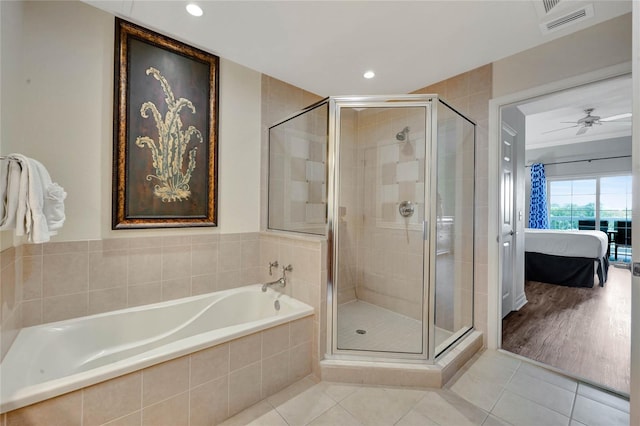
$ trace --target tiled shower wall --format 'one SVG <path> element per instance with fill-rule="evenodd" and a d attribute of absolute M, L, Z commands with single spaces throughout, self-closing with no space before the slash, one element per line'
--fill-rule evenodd
<path fill-rule="evenodd" d="M 422 279 L 423 249 L 422 227 L 424 204 L 424 175 L 425 147 L 423 142 L 425 138 L 425 112 L 423 108 L 406 107 L 397 109 L 376 108 L 363 110 L 358 113 L 357 138 L 358 192 L 362 194 L 360 222 L 355 224 L 358 230 L 357 245 L 358 260 L 357 291 L 358 298 L 415 319 L 422 319 L 423 284 Z M 411 201 L 415 207 L 415 215 L 404 219 L 399 212 L 400 201 Z M 410 128 L 404 141 L 398 141 L 395 136 L 406 127 Z"/>
<path fill-rule="evenodd" d="M 261 87 L 262 103 L 261 117 L 262 127 L 262 136 L 261 145 L 262 149 L 261 158 L 261 204 L 262 208 L 261 221 L 261 229 L 267 229 L 268 187 L 268 163 L 269 159 L 268 140 L 268 130 L 270 126 L 283 119 L 322 99 L 322 97 L 279 80 L 263 74 Z"/>
<path fill-rule="evenodd" d="M 420 266 L 422 260 L 410 258 L 421 253 L 421 232 L 413 230 L 402 231 L 391 227 L 377 227 L 370 220 L 362 225 L 360 211 L 372 217 L 389 218 L 386 223 L 393 223 L 397 209 L 393 197 L 418 199 L 406 184 L 388 185 L 386 193 L 380 195 L 391 197 L 379 213 L 374 206 L 365 204 L 367 199 L 375 200 L 375 196 L 361 197 L 363 192 L 376 190 L 365 186 L 376 186 L 376 171 L 365 176 L 367 168 L 374 170 L 380 166 L 374 150 L 359 152 L 355 147 L 379 139 L 393 142 L 395 133 L 404 127 L 397 119 L 381 126 L 381 136 L 366 131 L 371 121 L 380 121 L 380 117 L 365 117 L 366 110 L 343 118 L 341 125 L 346 126 L 341 135 L 341 139 L 354 147 L 341 147 L 341 189 L 344 193 L 339 206 L 345 207 L 338 223 L 343 237 L 341 241 L 341 255 L 339 301 L 343 303 L 357 297 L 415 318 L 421 312 L 411 289 L 419 286 L 410 282 L 412 276 L 420 276 L 420 271 L 408 272 L 413 265 Z M 474 255 L 474 325 L 486 338 L 487 318 L 487 259 L 486 255 L 488 212 L 487 186 L 488 180 L 488 103 L 491 97 L 492 83 L 492 66 L 487 65 L 419 90 L 413 93 L 438 94 L 456 109 L 476 122 L 475 229 L 475 249 L 472 235 L 468 229 L 457 228 L 453 236 L 455 247 L 463 253 L 462 260 L 468 263 Z M 379 184 L 389 181 L 400 181 L 406 170 L 398 170 L 398 165 L 404 161 L 408 164 L 419 158 L 405 158 L 402 150 L 390 155 L 396 160 L 383 164 Z M 452 312 L 451 318 L 440 322 L 454 324 L 456 330 L 461 323 L 468 323 L 470 319 L 463 315 L 453 316 L 454 311 L 449 306 L 439 312 Z M 471 299 L 462 293 L 469 290 L 464 282 L 455 288 L 460 294 L 453 297 L 439 299 L 444 302 L 448 300 L 466 301 Z M 455 312 L 471 312 L 468 306 L 456 306 Z M 464 206 L 474 201 L 465 197 Z M 456 266 L 452 262 L 451 273 L 455 274 Z M 389 152 L 379 157 L 389 160 Z M 376 254 L 371 247 L 380 248 Z M 390 279 L 397 282 L 388 286 Z M 353 229 L 362 230 L 355 235 Z M 356 168 L 364 166 L 364 171 Z"/>
<path fill-rule="evenodd" d="M 489 64 L 418 90 L 412 93 L 434 93 L 438 94 L 457 110 L 473 119 L 476 123 L 476 162 L 475 185 L 475 239 L 474 262 L 474 328 L 482 332 L 485 346 L 486 346 L 487 326 L 488 287 L 487 278 L 488 211 L 488 121 L 489 101 L 492 96 L 492 65 Z M 470 247 L 473 241 L 463 239 L 462 243 Z"/>
<path fill-rule="evenodd" d="M 374 108 L 361 110 L 341 109 L 339 219 L 340 243 L 338 303 L 344 303 L 357 298 L 417 319 L 422 317 L 422 233 L 420 225 L 422 218 L 424 183 L 424 145 L 415 142 L 424 139 L 424 109 L 396 109 Z M 398 214 L 398 205 L 403 199 L 416 203 L 416 214 L 407 220 Z M 407 125 L 410 129 L 407 142 L 400 143 L 395 135 Z"/>
<path fill-rule="evenodd" d="M 362 178 L 358 174 L 361 169 L 358 165 L 358 147 L 357 143 L 358 131 L 358 112 L 354 109 L 342 109 L 340 127 L 340 168 L 339 172 L 340 178 L 340 188 L 338 194 L 339 214 L 335 221 L 340 236 L 337 249 L 340 254 L 340 258 L 338 262 L 338 283 L 337 296 L 338 304 L 349 302 L 356 299 L 356 288 L 359 275 L 357 249 L 359 225 L 362 220 L 362 195 L 358 188 L 362 183 Z"/>
<path fill-rule="evenodd" d="M 487 65 L 415 91 L 414 93 L 435 93 L 439 95 L 455 108 L 475 121 L 477 125 L 476 130 L 475 232 L 474 269 L 474 327 L 481 331 L 486 340 L 488 295 L 487 278 L 487 258 L 486 254 L 488 215 L 488 195 L 487 191 L 488 177 L 488 103 L 491 98 L 492 86 L 492 64 Z M 262 92 L 263 98 L 263 131 L 262 204 L 263 208 L 262 227 L 266 230 L 267 169 L 267 130 L 269 125 L 321 99 L 320 97 L 267 76 L 263 76 Z M 356 246 L 356 231 L 348 223 L 353 221 L 353 216 L 362 200 L 355 195 L 357 186 L 356 170 L 341 170 L 343 180 L 353 172 L 352 182 L 346 184 L 347 190 L 352 189 L 351 195 L 340 203 L 345 207 L 339 216 L 346 221 L 338 220 L 339 226 L 347 228 L 348 242 L 343 239 L 341 243 Z M 347 259 L 343 259 L 340 271 L 341 282 L 345 282 L 344 277 L 349 277 L 348 282 L 354 284 L 341 288 L 338 296 L 341 303 L 353 299 L 355 294 L 357 275 L 357 266 L 358 258 L 354 250 L 346 250 L 354 255 Z M 474 245 L 470 237 L 456 236 L 456 242 L 467 254 Z M 353 124 L 351 137 L 357 137 L 357 115 L 354 111 Z M 381 232 L 375 237 L 383 241 L 389 241 L 387 233 Z M 412 244 L 422 240 L 409 233 Z M 357 156 L 357 149 L 340 155 Z M 365 245 L 368 238 L 375 238 L 365 233 L 361 241 Z M 349 208 L 350 202 L 354 208 Z M 345 232 L 341 229 L 343 237 Z"/>
<path fill-rule="evenodd" d="M 327 103 L 288 120 L 271 129 L 269 139 L 269 228 L 274 229 L 318 234 L 323 235 L 325 231 L 326 203 L 326 183 L 327 135 Z"/>

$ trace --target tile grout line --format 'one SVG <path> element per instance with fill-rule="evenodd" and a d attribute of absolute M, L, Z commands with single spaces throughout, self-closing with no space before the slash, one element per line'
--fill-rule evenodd
<path fill-rule="evenodd" d="M 575 410 L 575 407 L 577 400 L 579 385 L 579 381 L 576 386 L 576 390 L 574 394 L 569 418 L 570 424 L 573 419 L 573 415 Z"/>
<path fill-rule="evenodd" d="M 191 379 L 192 375 L 192 354 L 189 354 L 188 357 L 188 384 L 187 391 L 188 395 L 187 404 L 187 426 L 191 426 L 191 409 L 192 387 L 192 383 Z"/>
<path fill-rule="evenodd" d="M 569 416 L 557 410 L 546 405 L 541 402 L 534 400 L 529 397 L 518 392 L 512 389 L 509 389 L 505 386 L 501 395 L 507 390 L 512 393 L 519 396 L 524 399 L 547 409 L 555 412 L 563 416 L 571 418 L 573 411 L 573 406 L 574 406 L 577 394 L 577 387 L 573 397 L 572 406 Z M 567 392 L 572 392 L 561 387 L 533 376 L 528 376 L 535 380 L 540 381 L 548 385 Z M 510 383 L 516 373 L 510 379 L 508 383 Z"/>
<path fill-rule="evenodd" d="M 577 401 L 578 391 L 580 382 L 576 380 L 576 389 L 573 393 L 573 398 L 569 415 L 560 412 L 555 409 L 542 404 L 542 403 L 533 400 L 518 393 L 513 391 L 515 394 L 520 396 L 547 409 L 569 418 L 569 423 L 573 419 L 573 415 L 576 401 Z M 529 374 L 525 372 L 522 373 L 529 377 L 542 382 L 547 385 L 552 386 L 558 389 L 570 392 L 572 392 L 556 384 L 538 377 Z"/>

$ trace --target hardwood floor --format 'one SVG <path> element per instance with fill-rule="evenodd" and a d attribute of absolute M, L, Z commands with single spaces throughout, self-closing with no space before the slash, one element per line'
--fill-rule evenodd
<path fill-rule="evenodd" d="M 549 365 L 616 390 L 629 394 L 631 295 L 631 275 L 628 269 L 617 268 L 612 265 L 609 269 L 609 276 L 604 288 L 596 285 L 592 288 L 575 288 L 536 282 L 526 282 L 525 287 L 528 303 L 519 311 L 508 314 L 503 320 L 503 349 Z"/>

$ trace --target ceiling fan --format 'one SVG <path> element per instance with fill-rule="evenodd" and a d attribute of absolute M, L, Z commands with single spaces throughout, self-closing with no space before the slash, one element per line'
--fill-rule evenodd
<path fill-rule="evenodd" d="M 603 118 L 592 114 L 595 109 L 593 108 L 588 108 L 584 110 L 586 116 L 574 122 L 560 122 L 563 123 L 570 123 L 575 125 L 544 132 L 542 133 L 544 134 L 572 128 L 579 128 L 576 135 L 581 135 L 585 133 L 595 125 L 610 124 L 632 124 L 628 121 L 624 121 L 620 122 L 615 120 L 631 117 L 632 113 L 619 114 Z"/>

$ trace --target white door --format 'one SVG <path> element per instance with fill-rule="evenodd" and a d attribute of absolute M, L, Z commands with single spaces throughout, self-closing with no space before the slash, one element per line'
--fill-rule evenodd
<path fill-rule="evenodd" d="M 503 124 L 501 131 L 501 182 L 500 195 L 501 199 L 500 204 L 501 239 L 502 281 L 501 285 L 502 297 L 502 318 L 513 310 L 514 302 L 513 282 L 514 266 L 513 244 L 514 228 L 514 219 L 513 215 L 514 209 L 513 193 L 514 177 L 514 164 L 513 157 L 515 145 L 515 133 L 508 126 Z"/>
<path fill-rule="evenodd" d="M 526 131 L 526 118 L 516 105 L 501 108 L 501 116 L 502 140 L 509 141 L 511 154 L 509 163 L 512 171 L 512 222 L 511 226 L 514 233 L 511 240 L 511 250 L 513 269 L 511 280 L 511 311 L 516 311 L 523 307 L 527 302 L 525 291 L 525 235 L 526 219 L 525 215 L 526 201 L 526 182 L 529 171 L 525 166 L 526 143 L 525 139 Z M 508 313 L 503 311 L 503 316 Z M 510 284 L 505 281 L 505 285 Z"/>

